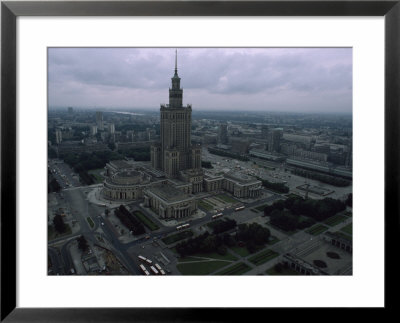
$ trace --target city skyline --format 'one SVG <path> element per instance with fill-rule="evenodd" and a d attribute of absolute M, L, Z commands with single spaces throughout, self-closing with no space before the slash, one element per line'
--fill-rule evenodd
<path fill-rule="evenodd" d="M 178 71 L 183 79 L 182 86 L 186 94 L 184 104 L 195 104 L 196 110 L 221 111 L 266 111 L 332 113 L 352 113 L 352 48 L 178 48 Z M 157 109 L 160 103 L 168 102 L 168 81 L 173 74 L 175 55 L 175 48 L 50 48 L 48 54 L 48 76 L 49 88 L 48 101 L 49 107 L 59 107 L 72 106 L 82 108 L 110 109 L 114 108 L 133 109 Z"/>

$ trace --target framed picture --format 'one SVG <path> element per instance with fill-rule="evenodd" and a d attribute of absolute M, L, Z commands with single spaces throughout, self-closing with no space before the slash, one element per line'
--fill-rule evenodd
<path fill-rule="evenodd" d="M 399 281 L 393 273 L 394 236 L 398 233 L 398 135 L 400 30 L 399 25 L 400 1 L 165 1 L 43 2 L 3 1 L 1 8 L 2 33 L 1 174 L 2 181 L 1 214 L 1 319 L 10 322 L 35 320 L 60 322 L 101 321 L 186 321 L 211 320 L 235 320 L 236 309 L 320 307 L 325 308 L 368 307 L 392 309 L 394 304 L 388 290 Z M 182 93 L 178 74 L 180 54 L 193 59 L 185 63 L 194 69 L 201 57 L 196 54 L 199 49 L 210 49 L 209 54 L 215 60 L 214 70 L 227 57 L 221 48 L 234 50 L 244 49 L 242 55 L 273 48 L 276 56 L 287 54 L 280 48 L 307 48 L 306 55 L 324 59 L 324 54 L 313 55 L 311 48 L 346 48 L 351 72 L 349 78 L 340 78 L 352 95 L 348 101 L 353 119 L 354 135 L 350 151 L 354 159 L 354 218 L 353 262 L 350 276 L 338 274 L 340 270 L 316 277 L 277 276 L 263 275 L 224 277 L 218 274 L 204 277 L 194 276 L 193 272 L 183 277 L 160 277 L 127 276 L 47 275 L 48 241 L 47 223 L 55 220 L 48 218 L 47 182 L 48 166 L 48 142 L 54 140 L 58 155 L 62 133 L 54 132 L 54 138 L 48 137 L 47 122 L 59 118 L 48 108 L 55 103 L 54 94 L 63 86 L 62 93 L 75 107 L 80 105 L 73 98 L 80 91 L 94 91 L 70 80 L 70 89 L 52 80 L 58 77 L 51 63 L 71 74 L 69 59 L 82 58 L 81 70 L 89 64 L 100 67 L 105 61 L 97 58 L 107 49 L 142 48 L 142 52 L 134 51 L 123 57 L 146 55 L 157 48 L 158 68 L 162 70 L 161 58 L 171 50 L 175 73 L 171 80 L 168 109 L 177 105 L 182 106 Z M 151 166 L 166 173 L 171 180 L 166 191 L 146 188 L 145 203 L 164 220 L 174 220 L 194 212 L 191 204 L 175 206 L 172 213 L 157 204 L 163 198 L 173 203 L 179 194 L 172 166 L 157 166 L 157 143 L 152 148 Z M 106 201 L 106 210 L 132 193 L 115 188 L 138 176 L 147 182 L 150 171 L 129 171 L 129 176 L 123 177 L 123 164 L 108 166 L 109 190 L 106 181 L 97 201 Z M 106 120 L 107 129 L 103 130 L 103 113 L 96 113 L 85 140 L 107 142 L 110 150 L 117 151 L 113 145 L 116 130 L 113 121 Z M 256 147 L 253 152 L 278 158 L 280 129 L 264 129 L 267 133 L 263 152 Z M 87 209 L 87 227 L 116 226 L 106 216 L 95 218 Z M 302 196 L 331 194 L 307 182 L 295 191 Z M 223 205 L 248 197 L 233 189 L 231 194 L 221 194 L 218 199 Z M 163 165 L 173 165 L 175 155 L 171 145 L 161 146 Z M 187 157 L 177 164 L 189 183 L 198 177 L 184 172 L 197 167 L 184 165 Z M 92 94 L 93 102 L 86 105 L 99 106 L 108 99 L 97 89 Z M 325 147 L 322 143 L 312 158 L 327 158 L 322 151 Z M 59 177 L 67 191 L 75 179 Z M 218 124 L 220 151 L 223 147 L 223 125 Z M 147 213 L 139 208 L 139 217 L 150 226 Z M 205 215 L 212 202 L 200 198 Z M 335 156 L 348 166 L 349 153 Z M 156 131 L 146 130 L 135 135 L 151 137 Z M 322 96 L 322 100 L 342 103 L 337 97 Z M 196 148 L 191 146 L 191 163 L 196 164 Z M 160 133 L 161 143 L 169 135 L 164 126 Z M 223 101 L 216 93 L 209 92 L 210 100 Z M 247 203 L 231 206 L 239 214 Z M 259 77 L 259 72 L 253 70 L 246 78 Z M 312 78 L 312 71 L 303 71 L 304 78 Z M 202 95 L 192 91 L 193 96 L 200 103 Z M 325 273 L 322 261 L 313 263 Z M 53 166 L 48 176 L 59 176 Z M 149 233 L 143 239 L 162 238 Z M 286 134 L 286 141 L 294 140 L 294 135 Z M 92 174 L 87 181 L 105 174 Z M 114 211 L 115 222 L 123 219 Z M 177 222 L 176 230 L 184 230 L 181 223 Z M 193 78 L 200 81 L 198 68 Z M 73 50 L 73 55 L 65 54 L 64 49 Z M 236 177 L 241 169 L 239 164 L 235 167 Z M 263 127 L 257 123 L 262 140 Z M 332 68 L 329 78 L 333 80 L 335 72 Z M 71 106 L 65 113 L 75 113 Z M 257 263 L 257 259 L 249 257 L 248 261 Z M 291 64 L 291 60 L 284 60 L 283 65 Z M 366 283 L 371 290 L 365 294 Z M 110 54 L 105 64 L 113 60 Z M 60 210 L 59 219 L 66 215 Z M 304 155 L 304 148 L 296 153 Z M 214 216 L 225 216 L 217 211 Z M 261 252 L 260 257 L 270 256 Z M 137 75 L 140 66 L 135 65 Z"/>

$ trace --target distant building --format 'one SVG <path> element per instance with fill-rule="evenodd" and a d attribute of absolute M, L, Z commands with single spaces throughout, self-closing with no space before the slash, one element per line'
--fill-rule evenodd
<path fill-rule="evenodd" d="M 326 143 L 316 143 L 313 148 L 316 152 L 329 154 L 330 152 L 330 144 Z"/>
<path fill-rule="evenodd" d="M 220 144 L 228 144 L 228 135 L 227 124 L 221 124 L 219 125 L 218 142 Z"/>
<path fill-rule="evenodd" d="M 310 136 L 294 134 L 283 134 L 282 140 L 289 141 L 298 144 L 304 148 L 308 150 L 311 148 L 312 137 Z"/>
<path fill-rule="evenodd" d="M 104 129 L 103 119 L 103 115 L 102 112 L 98 111 L 96 113 L 96 122 L 98 129 L 99 130 L 103 131 Z"/>
<path fill-rule="evenodd" d="M 202 143 L 203 142 L 205 144 L 217 144 L 218 140 L 218 136 L 215 134 L 205 134 L 203 137 Z"/>
<path fill-rule="evenodd" d="M 56 138 L 56 143 L 59 144 L 62 142 L 62 131 L 59 129 L 58 128 L 55 132 Z"/>
<path fill-rule="evenodd" d="M 275 129 L 271 129 L 268 134 L 268 151 L 271 152 L 279 152 L 280 150 L 281 139 L 283 135 L 283 129 L 281 128 L 273 128 Z"/>
<path fill-rule="evenodd" d="M 90 134 L 91 136 L 95 136 L 97 133 L 97 125 L 91 125 L 90 128 Z"/>
<path fill-rule="evenodd" d="M 73 108 L 72 107 L 68 107 L 68 112 L 69 114 L 73 114 Z"/>
<path fill-rule="evenodd" d="M 249 149 L 250 143 L 247 139 L 237 138 L 231 138 L 231 143 L 232 151 L 236 153 L 245 154 L 247 153 Z"/>
<path fill-rule="evenodd" d="M 277 162 L 281 162 L 285 160 L 285 157 L 279 154 L 274 153 L 270 153 L 264 150 L 260 149 L 253 149 L 249 151 L 249 155 L 263 159 L 269 160 Z"/>
<path fill-rule="evenodd" d="M 110 134 L 115 134 L 115 127 L 114 123 L 110 123 L 108 126 L 108 130 Z"/>
<path fill-rule="evenodd" d="M 268 139 L 269 129 L 267 125 L 262 125 L 261 130 L 261 135 L 263 139 Z"/>

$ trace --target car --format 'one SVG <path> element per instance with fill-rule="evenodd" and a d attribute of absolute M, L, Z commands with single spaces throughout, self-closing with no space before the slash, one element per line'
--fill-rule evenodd
<path fill-rule="evenodd" d="M 104 222 L 101 222 L 101 225 L 104 226 Z"/>

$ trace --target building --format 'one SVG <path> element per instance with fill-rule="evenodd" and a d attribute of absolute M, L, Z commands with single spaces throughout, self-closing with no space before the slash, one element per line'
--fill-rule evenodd
<path fill-rule="evenodd" d="M 218 139 L 218 143 L 221 144 L 225 145 L 228 144 L 228 133 L 227 124 L 220 124 L 219 126 Z"/>
<path fill-rule="evenodd" d="M 180 79 L 177 72 L 177 55 L 175 61 L 175 72 L 171 80 L 173 84 L 169 90 L 169 104 L 162 104 L 160 108 L 160 142 L 149 141 L 141 143 L 118 143 L 118 149 L 140 144 L 150 145 L 151 162 L 138 162 L 131 160 L 112 161 L 106 165 L 106 178 L 103 185 L 102 196 L 108 200 L 125 202 L 140 199 L 144 200 L 144 206 L 151 208 L 161 219 L 181 219 L 191 215 L 197 211 L 197 199 L 196 194 L 205 190 L 209 192 L 224 190 L 239 198 L 255 198 L 261 194 L 261 181 L 237 172 L 231 172 L 223 174 L 209 174 L 205 177 L 201 162 L 202 146 L 191 142 L 192 109 L 191 105 L 183 106 L 182 101 L 183 91 L 180 86 Z M 245 142 L 244 151 L 248 149 L 249 142 Z M 147 134 L 152 135 L 154 130 L 149 128 Z"/>
<path fill-rule="evenodd" d="M 247 139 L 239 138 L 231 138 L 231 147 L 233 152 L 235 153 L 244 154 L 248 153 L 250 143 Z"/>
<path fill-rule="evenodd" d="M 194 168 L 201 168 L 201 146 L 192 145 L 191 140 L 192 105 L 183 106 L 182 102 L 183 92 L 180 86 L 180 78 L 177 71 L 177 54 L 175 60 L 175 72 L 173 77 L 171 78 L 172 86 L 169 90 L 169 104 L 162 104 L 160 108 L 160 130 L 161 142 L 155 145 L 151 149 L 151 156 L 152 166 L 163 171 L 170 178 L 178 178 L 181 171 Z"/>
<path fill-rule="evenodd" d="M 273 128 L 275 129 L 271 129 L 268 134 L 268 151 L 271 152 L 279 152 L 280 150 L 281 139 L 283 135 L 283 129 L 281 128 Z"/>
<path fill-rule="evenodd" d="M 91 136 L 95 136 L 97 133 L 97 125 L 91 125 L 90 128 L 90 134 Z"/>
<path fill-rule="evenodd" d="M 261 135 L 263 139 L 268 139 L 269 129 L 267 125 L 262 125 L 261 130 Z"/>
<path fill-rule="evenodd" d="M 295 134 L 283 134 L 282 140 L 283 138 L 283 140 L 298 144 L 299 146 L 308 150 L 311 148 L 312 139 L 314 139 L 311 136 Z"/>
<path fill-rule="evenodd" d="M 102 112 L 98 111 L 96 113 L 96 122 L 98 129 L 99 130 L 103 131 L 104 129 L 103 119 L 103 115 Z"/>
<path fill-rule="evenodd" d="M 224 190 L 230 192 L 234 196 L 240 198 L 255 198 L 261 196 L 262 183 L 261 181 L 241 173 L 233 171 L 222 174 L 213 174 L 212 172 L 208 172 L 204 177 L 204 185 L 205 191 L 209 192 L 216 191 Z"/>
<path fill-rule="evenodd" d="M 56 143 L 59 144 L 62 142 L 62 131 L 59 129 L 58 128 L 55 132 L 56 138 Z"/>
<path fill-rule="evenodd" d="M 260 149 L 253 149 L 249 151 L 250 156 L 253 156 L 259 158 L 273 161 L 277 162 L 281 162 L 285 160 L 285 157 L 281 155 L 274 153 L 270 153 L 264 150 Z"/>
<path fill-rule="evenodd" d="M 108 123 L 108 130 L 110 134 L 115 134 L 115 127 L 114 123 L 110 123 L 109 125 Z"/>
<path fill-rule="evenodd" d="M 197 209 L 197 201 L 192 197 L 178 189 L 166 183 L 159 186 L 151 187 L 145 190 L 145 206 L 150 207 L 161 219 L 165 219 L 174 218 L 178 219 L 187 217 L 194 213 Z"/>

